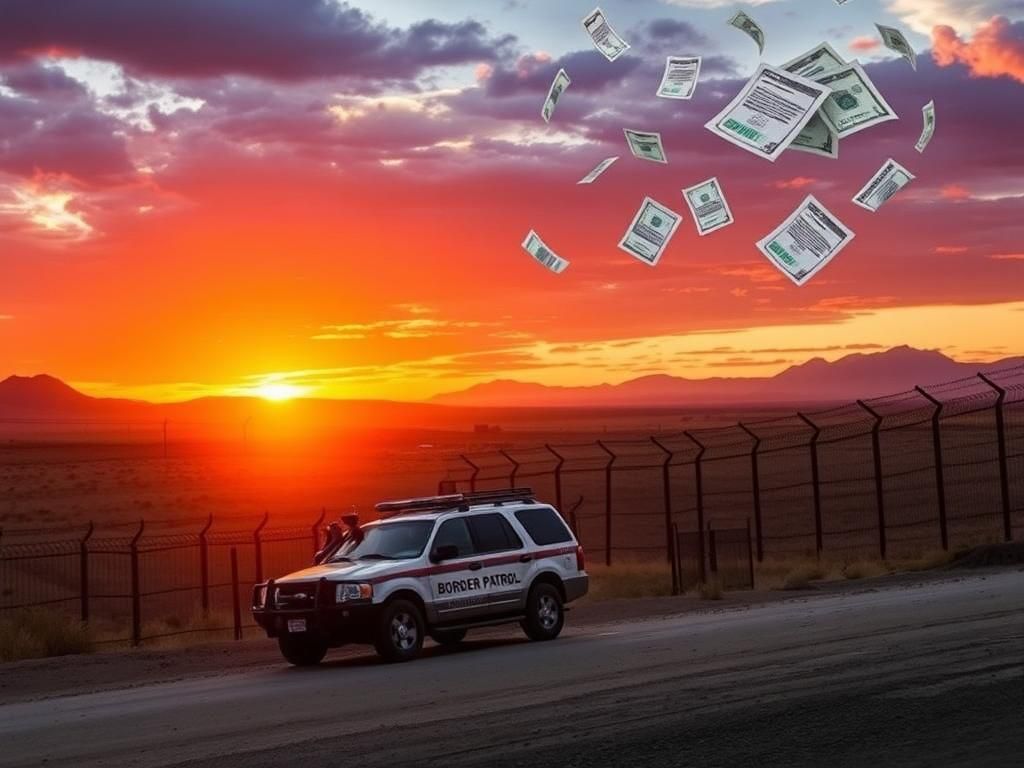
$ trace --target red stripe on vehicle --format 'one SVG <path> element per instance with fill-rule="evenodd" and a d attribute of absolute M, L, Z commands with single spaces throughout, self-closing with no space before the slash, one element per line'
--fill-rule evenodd
<path fill-rule="evenodd" d="M 478 563 L 481 568 L 514 563 L 519 563 L 522 555 L 532 553 L 518 553 L 487 558 L 470 562 L 443 564 L 412 569 L 369 579 L 367 583 L 376 584 L 391 580 L 402 578 L 411 578 L 472 570 L 470 566 Z M 572 546 L 548 549 L 531 554 L 534 561 L 576 552 L 576 545 Z"/>

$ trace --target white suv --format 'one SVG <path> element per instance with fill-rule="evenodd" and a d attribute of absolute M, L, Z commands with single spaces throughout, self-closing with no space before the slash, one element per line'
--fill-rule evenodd
<path fill-rule="evenodd" d="M 426 635 L 442 645 L 460 643 L 470 628 L 518 622 L 533 641 L 555 639 L 564 625 L 564 605 L 586 594 L 588 585 L 583 549 L 554 507 L 535 501 L 531 489 L 513 489 L 420 498 L 377 504 L 380 520 L 360 526 L 354 516 L 346 520 L 348 531 L 332 525 L 333 533 L 317 557 L 318 565 L 254 586 L 252 611 L 256 621 L 272 639 L 277 637 L 283 656 L 294 665 L 319 664 L 329 647 L 352 643 L 372 643 L 380 655 L 391 661 L 411 660 L 419 653 Z"/>

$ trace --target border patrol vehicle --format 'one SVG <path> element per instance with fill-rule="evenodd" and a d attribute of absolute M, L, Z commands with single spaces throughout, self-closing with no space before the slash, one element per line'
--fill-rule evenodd
<path fill-rule="evenodd" d="M 442 646 L 460 643 L 471 628 L 518 622 L 531 640 L 555 639 L 563 628 L 565 605 L 587 593 L 588 585 L 583 550 L 559 513 L 550 505 L 537 502 L 530 488 L 424 497 L 376 504 L 381 519 L 361 526 L 354 514 L 344 519 L 346 530 L 334 525 L 315 566 L 254 586 L 252 610 L 256 623 L 277 640 L 284 658 L 295 666 L 317 665 L 329 648 L 349 643 L 369 643 L 388 661 L 407 661 L 417 656 L 427 635 Z"/>

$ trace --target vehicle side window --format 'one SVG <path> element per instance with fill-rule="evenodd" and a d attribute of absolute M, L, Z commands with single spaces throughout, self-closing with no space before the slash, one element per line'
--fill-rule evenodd
<path fill-rule="evenodd" d="M 515 512 L 516 517 L 536 544 L 541 546 L 559 543 L 570 542 L 572 538 L 571 534 L 560 516 L 553 510 L 549 508 L 535 508 L 533 509 L 523 509 Z"/>
<path fill-rule="evenodd" d="M 452 545 L 458 547 L 458 557 L 466 557 L 474 554 L 474 544 L 464 518 L 453 518 L 443 522 L 438 530 L 433 543 L 434 550 L 441 546 Z"/>
<path fill-rule="evenodd" d="M 469 524 L 478 554 L 519 549 L 523 546 L 522 542 L 511 526 L 501 514 L 483 514 L 474 516 L 469 519 Z"/>

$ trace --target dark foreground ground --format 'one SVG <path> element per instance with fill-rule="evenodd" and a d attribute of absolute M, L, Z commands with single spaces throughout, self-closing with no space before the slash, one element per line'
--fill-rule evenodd
<path fill-rule="evenodd" d="M 433 651 L 411 665 L 387 666 L 368 655 L 345 655 L 316 670 L 294 670 L 276 664 L 144 685 L 18 701 L 0 705 L 0 765 L 149 766 L 181 765 L 226 768 L 341 766 L 636 766 L 729 765 L 830 766 L 1000 766 L 1021 764 L 1024 754 L 1024 571 L 1018 569 L 855 592 L 820 595 L 717 612 L 579 625 L 557 642 L 530 645 L 513 630 L 492 634 L 455 652 Z"/>

